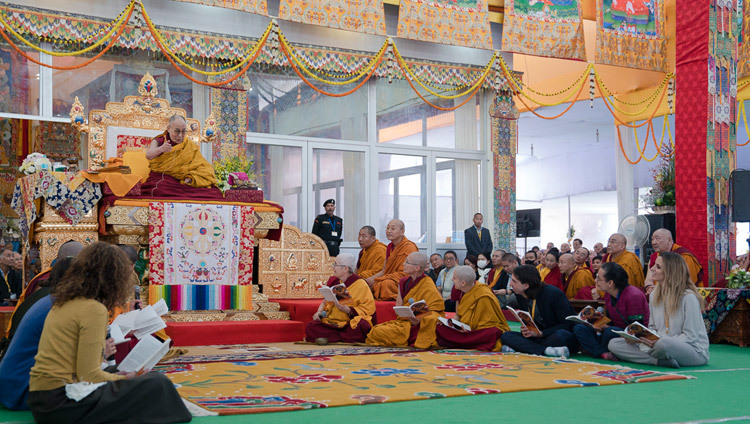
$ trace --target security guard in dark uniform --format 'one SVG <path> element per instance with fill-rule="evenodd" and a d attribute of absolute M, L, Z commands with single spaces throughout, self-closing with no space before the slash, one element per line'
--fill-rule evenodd
<path fill-rule="evenodd" d="M 325 243 L 329 251 L 330 257 L 336 257 L 339 253 L 339 247 L 342 241 L 343 223 L 342 218 L 334 215 L 335 207 L 335 199 L 328 199 L 323 203 L 326 213 L 316 216 L 311 233 L 321 238 Z"/>

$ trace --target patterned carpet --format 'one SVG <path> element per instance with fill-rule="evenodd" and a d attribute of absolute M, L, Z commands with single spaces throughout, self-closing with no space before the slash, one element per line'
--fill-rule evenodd
<path fill-rule="evenodd" d="M 273 360 L 237 361 L 162 365 L 156 368 L 170 377 L 183 397 L 210 411 L 224 415 L 320 408 L 324 407 L 412 400 L 585 386 L 599 386 L 683 379 L 688 377 L 654 371 L 644 371 L 613 365 L 607 365 L 518 354 L 508 354 L 450 350 L 435 351 L 408 351 L 362 355 L 317 355 Z"/>

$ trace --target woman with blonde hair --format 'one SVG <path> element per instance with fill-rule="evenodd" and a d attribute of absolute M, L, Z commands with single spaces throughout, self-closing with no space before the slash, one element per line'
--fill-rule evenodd
<path fill-rule="evenodd" d="M 35 364 L 31 370 L 28 403 L 36 423 L 74 423 L 135 422 L 162 423 L 189 422 L 192 418 L 168 377 L 156 372 L 117 374 L 106 372 L 101 369 L 108 323 L 108 313 L 116 306 L 126 303 L 132 291 L 132 265 L 124 252 L 116 246 L 101 241 L 82 249 L 52 293 L 53 305 L 44 323 Z"/>
<path fill-rule="evenodd" d="M 660 336 L 656 342 L 642 337 L 639 342 L 628 341 L 624 338 L 616 338 L 609 342 L 609 349 L 615 356 L 626 361 L 677 368 L 684 366 L 696 366 L 705 365 L 709 359 L 709 342 L 702 314 L 704 307 L 704 300 L 691 280 L 687 264 L 680 254 L 662 251 L 651 269 L 654 279 L 659 282 L 651 295 L 649 328 Z"/>

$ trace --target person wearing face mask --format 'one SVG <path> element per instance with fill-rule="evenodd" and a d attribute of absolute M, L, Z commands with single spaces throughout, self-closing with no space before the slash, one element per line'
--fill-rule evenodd
<path fill-rule="evenodd" d="M 489 259 L 492 255 L 488 252 L 489 253 L 479 253 L 477 261 L 477 271 L 478 277 L 476 281 L 480 283 L 485 284 L 487 275 L 492 270 L 492 265 Z"/>
<path fill-rule="evenodd" d="M 526 265 L 536 266 L 537 264 L 537 254 L 534 250 L 530 250 L 525 253 L 525 254 L 523 258 L 523 264 Z"/>
<path fill-rule="evenodd" d="M 709 342 L 704 321 L 702 316 L 705 304 L 690 276 L 689 268 L 681 255 L 671 252 L 661 252 L 657 258 L 651 271 L 655 280 L 659 282 L 650 297 L 648 328 L 659 335 L 657 342 L 642 337 L 638 343 L 621 338 L 612 339 L 608 345 L 610 351 L 619 359 L 632 362 L 676 368 L 683 366 L 696 366 L 705 365 L 709 360 Z"/>

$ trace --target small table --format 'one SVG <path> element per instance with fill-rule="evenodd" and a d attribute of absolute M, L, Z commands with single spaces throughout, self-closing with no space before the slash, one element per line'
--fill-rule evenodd
<path fill-rule="evenodd" d="M 573 308 L 575 312 L 579 312 L 588 306 L 590 306 L 595 309 L 599 307 L 604 307 L 605 303 L 604 300 L 576 299 L 570 299 L 570 303 Z"/>
<path fill-rule="evenodd" d="M 745 347 L 750 345 L 750 305 L 748 301 L 750 297 L 750 289 L 704 288 L 700 288 L 699 291 L 706 301 L 706 309 L 703 315 L 711 343 L 717 343 L 723 341 Z"/>

